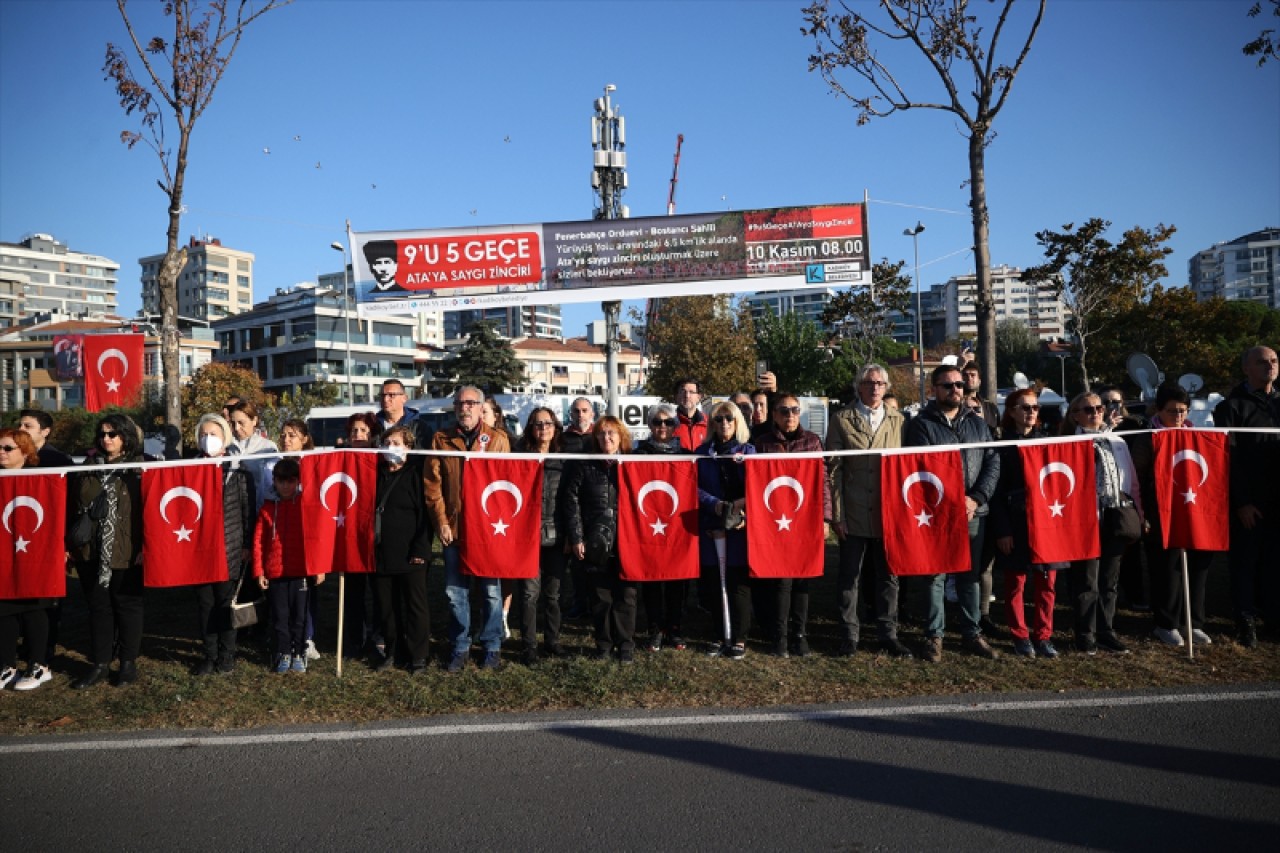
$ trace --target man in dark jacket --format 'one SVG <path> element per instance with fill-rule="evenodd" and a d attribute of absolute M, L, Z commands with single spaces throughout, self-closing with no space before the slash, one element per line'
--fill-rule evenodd
<path fill-rule="evenodd" d="M 1239 642 L 1249 648 L 1256 645 L 1255 617 L 1258 613 L 1256 594 L 1261 593 L 1261 611 L 1271 632 L 1280 627 L 1280 540 L 1274 534 L 1280 513 L 1280 435 L 1241 433 L 1231 435 L 1230 506 L 1230 539 L 1229 566 Z M 1242 363 L 1246 381 L 1232 389 L 1225 400 L 1214 409 L 1214 425 L 1220 427 L 1280 429 L 1280 390 L 1277 386 L 1277 352 L 1266 346 L 1256 346 L 1245 353 Z"/>
<path fill-rule="evenodd" d="M 963 648 L 973 654 L 990 659 L 999 657 L 981 635 L 980 581 L 982 566 L 982 545 L 988 506 L 999 480 L 999 457 L 993 447 L 983 447 L 960 451 L 964 472 L 971 561 L 971 570 L 955 575 L 962 622 Z M 964 404 L 965 383 L 959 368 L 942 364 L 932 373 L 934 400 L 906 426 L 904 446 L 923 446 L 990 442 L 991 433 L 981 416 Z M 928 579 L 929 600 L 924 658 L 931 662 L 940 662 L 942 655 L 942 638 L 945 628 L 944 575 L 938 574 Z"/>

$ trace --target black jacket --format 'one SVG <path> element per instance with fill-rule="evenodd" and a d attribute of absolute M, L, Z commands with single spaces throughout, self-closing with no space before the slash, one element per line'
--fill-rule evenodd
<path fill-rule="evenodd" d="M 1230 500 L 1233 509 L 1250 504 L 1265 510 L 1280 510 L 1280 436 L 1243 433 L 1231 435 Z M 1222 428 L 1280 428 L 1280 390 L 1273 390 L 1269 396 L 1249 389 L 1243 383 L 1234 388 L 1214 410 L 1214 426 Z"/>
<path fill-rule="evenodd" d="M 997 450 L 1000 464 L 998 482 L 990 507 L 987 535 L 993 539 L 1007 536 L 1014 538 L 1014 548 L 1010 555 L 1005 555 L 997 551 L 996 556 L 997 563 L 1005 570 L 1025 570 L 1030 562 L 1026 508 L 1027 499 L 1021 454 L 1015 442 L 1046 437 L 1049 432 L 1042 427 L 1037 427 L 1028 435 L 1003 435 L 1002 440 L 1010 444 Z"/>
<path fill-rule="evenodd" d="M 586 533 L 594 523 L 611 515 L 616 522 L 618 502 L 618 462 L 606 457 L 600 459 L 572 461 L 565 470 L 560 485 L 559 496 L 560 514 L 565 526 L 560 532 L 570 544 L 575 546 L 585 541 Z"/>
<path fill-rule="evenodd" d="M 572 463 L 557 457 L 545 456 L 542 463 L 543 479 L 541 513 L 541 542 L 550 544 L 558 543 L 563 539 L 564 523 L 560 517 L 559 492 L 565 466 Z M 518 442 L 515 449 L 516 453 L 534 453 L 535 451 L 526 449 L 523 442 Z"/>
<path fill-rule="evenodd" d="M 223 497 L 224 538 L 230 581 L 239 580 L 243 568 L 242 551 L 247 550 L 252 560 L 253 546 L 253 532 L 256 519 L 256 500 L 253 478 L 245 468 L 225 463 L 219 466 L 224 486 Z"/>
<path fill-rule="evenodd" d="M 920 414 L 908 423 L 904 436 L 904 446 L 956 445 L 992 441 L 992 436 L 982 417 L 962 406 L 955 422 L 950 425 L 934 403 L 930 403 Z M 986 515 L 1000 478 L 1000 459 L 994 448 L 960 449 L 965 479 L 966 496 L 971 498 L 979 505 L 975 515 Z"/>
<path fill-rule="evenodd" d="M 376 570 L 378 574 L 387 575 L 401 574 L 426 569 L 431 557 L 432 528 L 429 522 L 422 483 L 421 457 L 411 457 L 401 468 L 393 472 L 380 459 L 377 474 L 377 506 L 381 507 L 380 540 L 375 546 Z M 421 558 L 424 562 L 420 564 L 409 563 L 412 558 Z"/>

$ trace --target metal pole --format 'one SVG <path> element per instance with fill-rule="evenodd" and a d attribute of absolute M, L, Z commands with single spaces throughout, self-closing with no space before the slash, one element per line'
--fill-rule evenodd
<path fill-rule="evenodd" d="M 346 344 L 345 351 L 344 373 L 347 379 L 347 403 L 354 406 L 354 390 L 352 374 L 353 365 L 351 347 L 350 324 L 350 292 L 349 273 L 350 265 L 345 245 L 335 241 L 331 244 L 331 248 L 342 253 L 343 257 L 343 279 L 344 283 L 343 302 L 343 312 Z"/>
<path fill-rule="evenodd" d="M 919 220 L 914 228 L 905 229 L 903 233 L 913 238 L 914 261 L 914 273 L 916 289 L 916 317 L 920 406 L 923 408 L 925 401 L 924 347 L 923 341 L 922 293 L 919 271 L 918 238 L 925 228 Z"/>
<path fill-rule="evenodd" d="M 1181 567 L 1184 605 L 1186 624 L 1186 642 L 1189 659 L 1194 659 L 1194 642 L 1190 596 L 1188 563 L 1187 550 L 1181 549 Z"/>

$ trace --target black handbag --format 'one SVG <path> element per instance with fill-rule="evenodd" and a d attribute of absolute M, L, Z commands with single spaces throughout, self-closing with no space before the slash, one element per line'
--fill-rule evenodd
<path fill-rule="evenodd" d="M 586 533 L 584 542 L 585 558 L 586 562 L 598 567 L 602 567 L 606 565 L 615 548 L 617 532 L 616 516 L 613 509 L 608 509 L 601 515 L 592 520 Z"/>
<path fill-rule="evenodd" d="M 260 609 L 266 607 L 266 598 L 260 598 L 254 601 L 242 602 L 238 601 L 243 579 L 243 572 L 237 584 L 230 607 L 230 618 L 232 629 L 248 628 L 259 623 L 261 615 Z"/>
<path fill-rule="evenodd" d="M 80 548 L 89 544 L 93 539 L 100 521 L 106 516 L 107 508 L 107 497 L 106 490 L 110 485 L 104 484 L 103 488 L 90 504 L 80 510 L 73 522 L 68 525 L 65 536 L 67 545 L 71 548 Z"/>
<path fill-rule="evenodd" d="M 1133 544 L 1141 538 L 1142 532 L 1141 520 L 1135 504 L 1127 493 L 1122 493 L 1121 500 L 1114 506 L 1104 508 L 1102 519 L 1102 532 L 1105 537 L 1124 544 Z"/>

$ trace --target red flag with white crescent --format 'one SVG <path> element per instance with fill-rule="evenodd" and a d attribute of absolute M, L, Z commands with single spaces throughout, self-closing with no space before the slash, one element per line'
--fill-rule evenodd
<path fill-rule="evenodd" d="M 955 450 L 942 451 L 883 455 L 881 465 L 881 507 L 886 555 L 890 571 L 895 575 L 930 575 L 971 570 L 963 469 L 960 454 Z"/>
<path fill-rule="evenodd" d="M 538 577 L 542 518 L 542 466 L 540 460 L 486 455 L 468 459 L 463 474 L 461 539 L 459 543 L 461 564 L 466 574 L 490 578 L 526 579 Z"/>
<path fill-rule="evenodd" d="M 136 404 L 138 395 L 142 387 L 144 375 L 144 336 L 140 334 L 115 334 L 111 335 L 85 335 L 82 349 L 86 408 L 90 412 L 97 412 L 109 406 L 129 407 Z"/>
<path fill-rule="evenodd" d="M 0 476 L 0 599 L 57 598 L 65 596 L 65 554 L 64 537 L 66 494 L 65 478 L 60 475 L 9 475 Z"/>
<path fill-rule="evenodd" d="M 1155 431 L 1152 436 L 1155 453 L 1156 493 L 1165 548 L 1210 551 L 1229 550 L 1229 454 L 1226 434 L 1187 428 L 1172 428 Z"/>
<path fill-rule="evenodd" d="M 225 527 L 223 503 L 225 469 L 221 465 L 201 464 L 147 469 L 142 472 L 143 528 L 143 579 L 146 587 L 171 587 L 219 582 L 228 580 L 228 562 L 225 547 Z"/>
<path fill-rule="evenodd" d="M 619 468 L 619 497 L 618 544 L 622 579 L 632 581 L 659 581 L 697 578 L 699 574 L 697 469 L 691 458 L 687 461 L 625 462 Z"/>
<path fill-rule="evenodd" d="M 300 483 L 302 492 L 303 532 L 308 562 L 324 572 L 370 573 L 374 571 L 374 526 L 377 462 L 375 453 L 337 451 L 306 454 L 301 459 Z"/>
<path fill-rule="evenodd" d="M 1019 446 L 1026 492 L 1026 511 L 1030 554 L 1033 563 L 1044 564 L 1092 559 L 1100 556 L 1100 544 L 1093 443 L 1090 438 L 1076 441 L 1047 444 L 1025 444 Z"/>
<path fill-rule="evenodd" d="M 765 578 L 801 578 L 822 576 L 825 552 L 824 507 L 824 475 L 822 459 L 747 456 L 745 462 L 746 504 L 746 527 L 751 576 Z"/>

